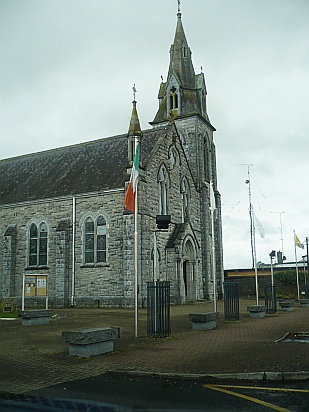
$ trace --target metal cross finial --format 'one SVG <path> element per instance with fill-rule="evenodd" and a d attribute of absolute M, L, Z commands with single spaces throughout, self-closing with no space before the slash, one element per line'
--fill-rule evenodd
<path fill-rule="evenodd" d="M 180 0 L 177 0 L 178 4 L 178 12 L 180 12 L 180 4 L 181 4 Z"/>
<path fill-rule="evenodd" d="M 135 85 L 135 82 L 133 88 L 132 86 L 134 100 L 135 102 L 135 96 L 137 92 Z"/>

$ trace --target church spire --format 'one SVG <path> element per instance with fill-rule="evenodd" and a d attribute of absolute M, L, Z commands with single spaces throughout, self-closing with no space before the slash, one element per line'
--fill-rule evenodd
<path fill-rule="evenodd" d="M 133 105 L 130 123 L 128 131 L 128 137 L 137 137 L 142 135 L 140 124 L 136 107 L 137 103 L 135 100 L 132 103 Z"/>
<path fill-rule="evenodd" d="M 154 120 L 151 124 L 156 124 L 168 121 L 175 118 L 186 117 L 193 115 L 199 115 L 207 121 L 209 121 L 206 108 L 206 96 L 207 94 L 204 74 L 202 73 L 196 75 L 194 69 L 192 61 L 191 52 L 186 37 L 182 22 L 182 15 L 180 11 L 180 1 L 178 1 L 178 8 L 176 28 L 173 45 L 172 43 L 170 50 L 170 60 L 168 72 L 167 81 L 161 83 L 158 96 L 159 100 L 159 108 Z"/>
<path fill-rule="evenodd" d="M 135 94 L 136 96 L 137 91 L 134 84 L 133 89 L 132 87 L 133 93 L 133 97 L 134 99 L 132 103 L 133 105 L 130 123 L 128 133 L 128 137 L 138 137 L 142 135 L 140 124 L 136 107 L 137 103 L 135 99 Z"/>
<path fill-rule="evenodd" d="M 132 164 L 134 156 L 135 150 L 135 138 L 139 138 L 142 137 L 142 133 L 136 106 L 137 104 L 135 97 L 137 91 L 134 84 L 133 89 L 132 87 L 133 93 L 133 99 L 134 99 L 132 103 L 133 105 L 131 117 L 128 131 L 127 135 L 128 139 L 128 167 Z"/>
<path fill-rule="evenodd" d="M 191 55 L 191 51 L 188 45 L 183 26 L 181 18 L 181 14 L 179 11 L 177 14 L 177 22 L 175 34 L 173 43 L 170 49 L 170 62 L 168 76 L 168 81 L 174 73 L 183 87 L 195 87 L 195 74 L 192 62 Z"/>

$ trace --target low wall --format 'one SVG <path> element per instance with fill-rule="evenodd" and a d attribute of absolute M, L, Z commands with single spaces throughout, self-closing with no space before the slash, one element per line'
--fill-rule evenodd
<path fill-rule="evenodd" d="M 240 297 L 247 298 L 251 298 L 256 295 L 255 284 L 255 276 L 228 276 L 224 278 L 226 282 L 230 281 L 239 282 L 239 291 Z M 295 283 L 295 287 L 287 286 L 280 282 L 274 275 L 274 284 L 275 282 L 277 296 L 288 297 L 292 297 L 297 298 L 297 286 Z M 271 279 L 270 276 L 263 275 L 258 277 L 259 296 L 264 298 L 264 291 L 266 285 L 271 283 Z M 300 282 L 300 291 L 305 290 L 302 286 L 304 282 Z"/>

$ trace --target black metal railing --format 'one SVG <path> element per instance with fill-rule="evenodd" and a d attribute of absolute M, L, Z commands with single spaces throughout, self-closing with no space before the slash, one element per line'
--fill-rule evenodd
<path fill-rule="evenodd" d="M 170 317 L 170 282 L 166 281 L 159 281 L 155 282 L 147 282 L 147 335 L 153 337 L 165 337 L 170 336 L 171 332 Z"/>
<path fill-rule="evenodd" d="M 276 289 L 275 285 L 269 284 L 268 283 L 265 287 L 265 297 L 266 313 L 276 313 L 277 309 L 276 296 Z"/>
<path fill-rule="evenodd" d="M 225 320 L 239 320 L 239 283 L 237 282 L 224 282 L 224 312 Z"/>

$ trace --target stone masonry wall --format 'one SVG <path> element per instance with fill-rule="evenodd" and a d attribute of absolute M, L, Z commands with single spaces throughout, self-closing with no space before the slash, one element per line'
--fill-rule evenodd
<path fill-rule="evenodd" d="M 191 235 L 196 245 L 198 259 L 200 259 L 201 236 L 200 229 L 200 210 L 199 195 L 194 186 L 192 176 L 189 169 L 178 137 L 173 127 L 167 129 L 167 135 L 158 141 L 154 149 L 155 154 L 151 161 L 151 164 L 147 165 L 147 171 L 144 175 L 141 184 L 142 198 L 140 202 L 140 211 L 143 215 L 142 232 L 142 240 L 143 258 L 141 271 L 143 276 L 142 281 L 142 295 L 145 296 L 146 292 L 145 290 L 147 281 L 153 279 L 153 259 L 150 254 L 153 253 L 153 232 L 156 228 L 155 218 L 159 211 L 159 187 L 157 181 L 159 166 L 164 163 L 169 173 L 171 185 L 169 195 L 169 208 L 168 213 L 171 214 L 171 224 L 168 231 L 156 233 L 158 247 L 160 257 L 159 266 L 159 280 L 171 280 L 171 297 L 174 302 L 179 301 L 180 285 L 181 280 L 177 271 L 177 263 L 181 258 L 181 250 L 177 251 L 175 249 L 166 250 L 166 244 L 172 233 L 176 224 L 182 223 L 182 208 L 180 188 L 180 181 L 185 175 L 189 182 L 191 193 L 190 222 L 195 234 L 191 233 L 191 228 L 189 224 L 187 226 L 187 235 Z M 173 168 L 168 155 L 168 151 L 172 144 L 179 154 L 179 162 Z M 197 264 L 197 274 L 196 272 L 198 297 L 202 297 L 202 276 L 201 265 Z"/>
<path fill-rule="evenodd" d="M 9 247 L 3 235 L 10 224 L 16 225 L 16 263 L 14 273 L 14 289 L 10 292 L 21 301 L 22 291 L 22 280 L 23 274 L 36 274 L 48 276 L 48 290 L 50 306 L 66 306 L 70 304 L 72 276 L 72 198 L 53 199 L 29 203 L 13 205 L 0 208 L 1 235 L 1 249 Z M 102 305 L 123 305 L 123 285 L 124 281 L 122 252 L 123 246 L 123 208 L 124 190 L 102 194 L 76 197 L 75 283 L 75 304 L 80 305 L 92 305 L 95 299 L 99 299 Z M 88 265 L 83 264 L 82 227 L 87 216 L 97 216 L 103 214 L 107 222 L 107 233 L 108 255 L 106 264 Z M 44 221 L 48 227 L 48 267 L 28 268 L 28 236 L 29 228 L 32 222 L 39 224 Z M 8 253 L 1 253 L 0 269 L 1 293 L 8 279 L 9 271 L 7 264 L 3 265 Z M 69 222 L 68 228 L 64 230 L 57 230 L 58 226 L 61 221 Z M 27 299 L 25 303 L 36 304 L 43 299 Z"/>

